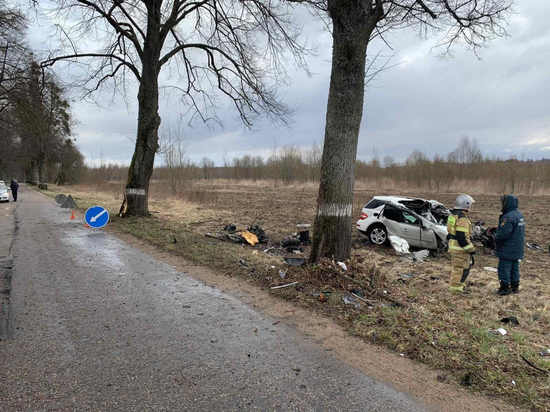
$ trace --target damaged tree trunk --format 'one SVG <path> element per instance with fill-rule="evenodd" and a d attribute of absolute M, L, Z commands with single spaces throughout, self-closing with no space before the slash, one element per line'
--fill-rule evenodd
<path fill-rule="evenodd" d="M 326 121 L 325 136 L 321 168 L 321 174 L 316 217 L 313 232 L 313 238 L 310 256 L 310 263 L 315 263 L 322 257 L 344 261 L 350 257 L 351 247 L 353 195 L 355 176 L 355 165 L 360 125 L 362 117 L 365 82 L 366 53 L 371 34 L 380 16 L 381 8 L 373 8 L 370 2 L 351 0 L 328 0 L 328 9 L 333 25 L 333 58 Z"/>
<path fill-rule="evenodd" d="M 129 169 L 125 195 L 126 210 L 123 212 L 124 202 L 121 208 L 122 216 L 149 216 L 148 204 L 149 184 L 153 172 L 155 156 L 158 149 L 158 131 L 161 121 L 158 111 L 159 102 L 158 79 L 160 69 L 159 60 L 161 49 L 160 27 L 161 17 L 160 1 L 147 2 L 148 16 L 148 23 L 146 40 L 144 45 L 142 61 L 143 65 L 138 96 L 138 122 L 136 144 L 134 154 Z"/>

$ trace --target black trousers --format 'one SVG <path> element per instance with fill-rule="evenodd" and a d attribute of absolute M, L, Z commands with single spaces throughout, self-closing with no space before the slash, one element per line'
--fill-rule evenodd
<path fill-rule="evenodd" d="M 18 191 L 16 190 L 12 190 L 12 194 L 14 201 L 18 201 L 17 200 Z"/>

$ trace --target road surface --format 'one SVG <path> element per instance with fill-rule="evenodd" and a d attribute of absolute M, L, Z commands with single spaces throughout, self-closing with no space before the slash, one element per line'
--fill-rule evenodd
<path fill-rule="evenodd" d="M 424 411 L 428 409 L 416 400 L 368 377 L 303 340 L 295 330 L 260 314 L 231 295 L 227 295 L 186 275 L 106 233 L 84 228 L 81 220 L 69 220 L 70 213 L 62 210 L 51 200 L 22 185 L 15 215 L 13 202 L 9 204 L 11 217 L 0 219 L 2 235 L 16 233 L 12 251 L 14 258 L 11 287 L 8 339 L 0 343 L 0 411 L 7 411 L 405 411 Z"/>

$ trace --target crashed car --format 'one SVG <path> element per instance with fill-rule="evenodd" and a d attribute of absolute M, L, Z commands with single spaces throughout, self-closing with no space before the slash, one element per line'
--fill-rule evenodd
<path fill-rule="evenodd" d="M 0 185 L 0 202 L 9 202 L 9 188 L 4 185 Z"/>
<path fill-rule="evenodd" d="M 389 236 L 397 236 L 406 240 L 413 247 L 435 250 L 445 250 L 447 246 L 447 239 L 448 232 L 446 226 L 447 220 L 451 213 L 449 209 L 437 201 L 393 196 L 375 196 L 362 210 L 361 216 L 357 223 L 357 228 L 359 232 L 367 236 L 371 242 L 378 245 L 389 244 Z"/>

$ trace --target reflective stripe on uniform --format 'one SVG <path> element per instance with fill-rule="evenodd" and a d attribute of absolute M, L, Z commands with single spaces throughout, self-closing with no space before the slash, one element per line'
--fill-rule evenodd
<path fill-rule="evenodd" d="M 457 231 L 468 233 L 469 233 L 469 228 L 458 227 L 458 226 L 454 229 Z"/>
<path fill-rule="evenodd" d="M 464 247 L 460 246 L 460 245 L 457 240 L 453 239 L 452 238 L 449 242 L 449 250 L 456 250 L 465 252 L 469 250 L 474 248 L 473 244 L 471 243 Z"/>

